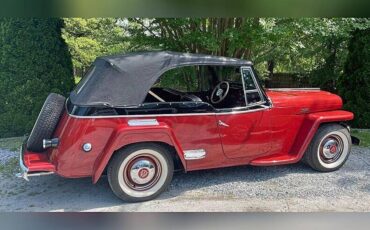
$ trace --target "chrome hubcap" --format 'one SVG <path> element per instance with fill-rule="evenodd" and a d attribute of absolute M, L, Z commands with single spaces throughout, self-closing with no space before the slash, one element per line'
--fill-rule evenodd
<path fill-rule="evenodd" d="M 158 181 L 161 174 L 161 166 L 158 160 L 154 156 L 148 155 L 140 155 L 130 160 L 124 170 L 124 181 L 131 189 L 139 191 L 143 191 L 149 189 L 155 185 Z"/>
<path fill-rule="evenodd" d="M 137 184 L 144 184 L 149 182 L 154 177 L 155 173 L 155 167 L 154 163 L 149 160 L 145 159 L 141 159 L 141 160 L 136 161 L 129 170 L 130 170 L 130 176 L 134 183 L 135 182 Z"/>
<path fill-rule="evenodd" d="M 341 138 L 339 136 L 335 135 L 330 135 L 323 140 L 320 147 L 320 158 L 326 163 L 332 163 L 339 159 L 343 151 L 343 142 Z"/>

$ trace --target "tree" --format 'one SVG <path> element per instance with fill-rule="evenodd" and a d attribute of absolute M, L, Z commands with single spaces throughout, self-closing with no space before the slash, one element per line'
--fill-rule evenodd
<path fill-rule="evenodd" d="M 127 44 L 124 40 L 124 31 L 117 23 L 117 19 L 111 18 L 90 18 L 86 19 L 82 18 L 64 18 L 65 26 L 62 32 L 63 37 L 68 45 L 70 51 L 72 55 L 74 75 L 78 77 L 82 76 L 90 64 L 94 61 L 97 56 L 99 56 L 125 52 Z"/>
<path fill-rule="evenodd" d="M 355 113 L 355 118 L 352 124 L 355 127 L 370 128 L 370 56 L 370 28 L 364 27 L 366 28 L 357 28 L 352 34 L 348 49 L 349 52 L 343 73 L 340 78 L 339 85 L 339 92 L 342 96 L 345 104 L 344 108 Z"/>
<path fill-rule="evenodd" d="M 37 116 L 46 97 L 51 92 L 67 95 L 74 86 L 71 58 L 66 45 L 64 41 L 61 37 L 62 20 L 54 18 L 50 19 L 2 18 L 0 21 L 0 119 L 0 137 L 6 137 L 20 135 L 30 132 Z"/>
<path fill-rule="evenodd" d="M 266 75 L 271 75 L 275 70 L 281 72 L 298 72 L 307 74 L 324 63 L 327 55 L 326 51 L 323 47 L 323 43 L 332 43 L 329 38 L 334 37 L 337 41 L 336 46 L 342 45 L 342 37 L 348 34 L 345 19 L 334 19 L 304 18 L 300 19 L 282 18 L 170 18 L 140 19 L 134 18 L 132 19 L 122 19 L 124 28 L 127 32 L 131 50 L 160 49 L 186 52 L 201 53 L 242 58 L 252 60 L 259 71 Z M 339 48 L 337 57 L 341 54 Z"/>

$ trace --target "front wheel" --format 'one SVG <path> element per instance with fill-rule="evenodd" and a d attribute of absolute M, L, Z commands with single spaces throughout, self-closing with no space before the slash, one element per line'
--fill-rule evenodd
<path fill-rule="evenodd" d="M 351 143 L 352 145 L 350 134 L 346 128 L 338 124 L 328 124 L 320 127 L 311 142 L 304 156 L 304 162 L 314 169 L 318 171 L 325 172 L 329 172 L 334 171 L 342 167 L 348 158 L 351 150 Z"/>
<path fill-rule="evenodd" d="M 113 193 L 121 199 L 130 202 L 139 202 L 149 200 L 154 198 L 164 191 L 168 186 L 172 179 L 174 167 L 173 160 L 167 148 L 156 144 L 144 143 L 146 144 L 138 144 L 130 146 L 121 150 L 114 155 L 108 167 L 108 180 Z"/>

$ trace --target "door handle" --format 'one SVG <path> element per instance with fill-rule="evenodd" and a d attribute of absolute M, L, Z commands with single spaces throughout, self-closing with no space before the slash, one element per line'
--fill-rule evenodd
<path fill-rule="evenodd" d="M 229 125 L 225 123 L 220 120 L 218 120 L 218 125 L 220 126 L 229 127 Z"/>

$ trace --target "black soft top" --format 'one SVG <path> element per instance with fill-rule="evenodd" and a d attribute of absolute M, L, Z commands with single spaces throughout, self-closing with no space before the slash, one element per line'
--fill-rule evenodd
<path fill-rule="evenodd" d="M 240 66 L 253 65 L 250 61 L 232 58 L 206 55 L 161 51 L 159 52 L 145 52 L 99 57 L 95 60 L 89 72 L 71 93 L 70 100 L 74 105 L 83 106 L 98 106 L 102 105 L 114 107 L 119 107 L 142 104 L 147 94 L 151 87 L 164 72 L 170 69 L 181 66 L 198 65 L 215 65 Z"/>

